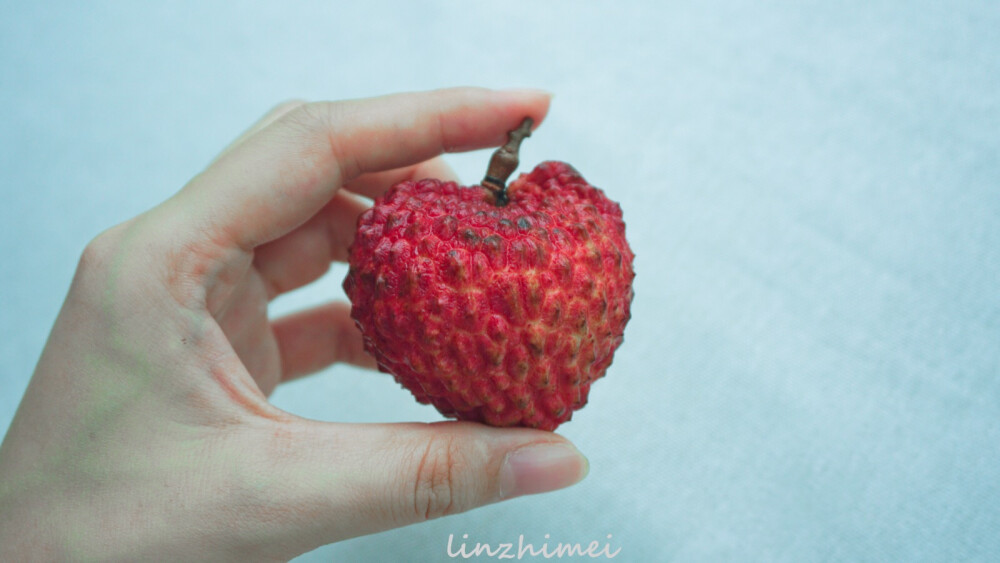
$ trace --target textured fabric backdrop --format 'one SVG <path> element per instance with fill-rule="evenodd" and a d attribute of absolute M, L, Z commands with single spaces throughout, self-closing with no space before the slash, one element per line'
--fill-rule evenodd
<path fill-rule="evenodd" d="M 809 1 L 801 2 L 366 2 L 364 8 L 329 2 L 223 3 L 4 2 L 0 9 L 0 256 L 0 431 L 7 428 L 59 307 L 82 247 L 96 233 L 162 201 L 200 170 L 226 143 L 273 104 L 292 97 L 335 99 L 456 85 L 537 86 L 556 93 L 549 119 L 523 147 L 522 163 L 565 159 L 622 204 L 638 273 L 632 323 L 607 377 L 594 386 L 591 404 L 560 430 L 591 458 L 591 474 L 577 487 L 321 548 L 301 561 L 447 561 L 447 538 L 470 542 L 608 542 L 620 561 L 997 560 L 1000 555 L 1000 9 L 995 1 Z M 344 421 L 432 421 L 440 418 L 383 375 L 336 367 L 276 391 L 274 403 L 301 416 Z M 276 314 L 341 296 L 342 265 L 320 281 L 275 303 Z M 448 157 L 465 180 L 480 179 L 488 152 Z"/>

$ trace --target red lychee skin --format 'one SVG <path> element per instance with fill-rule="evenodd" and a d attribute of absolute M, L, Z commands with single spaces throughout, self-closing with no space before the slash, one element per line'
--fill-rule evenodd
<path fill-rule="evenodd" d="M 363 335 L 366 350 L 375 357 L 381 370 L 390 373 L 422 403 L 430 403 L 446 416 L 498 426 L 523 426 L 553 430 L 586 404 L 591 384 L 605 373 L 623 339 L 632 299 L 633 254 L 626 240 L 621 208 L 564 162 L 546 162 L 512 182 L 507 191 L 509 204 L 498 207 L 491 192 L 482 186 L 462 187 L 436 180 L 406 181 L 394 186 L 360 217 L 344 288 L 353 305 L 351 314 Z"/>

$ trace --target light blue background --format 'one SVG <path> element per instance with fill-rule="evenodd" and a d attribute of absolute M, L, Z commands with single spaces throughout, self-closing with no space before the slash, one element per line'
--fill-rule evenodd
<path fill-rule="evenodd" d="M 5 1 L 0 9 L 0 265 L 0 430 L 7 427 L 59 308 L 81 248 L 96 233 L 162 201 L 200 170 L 227 142 L 273 104 L 292 97 L 335 99 L 455 85 L 536 86 L 556 92 L 549 120 L 523 147 L 522 163 L 564 159 L 622 203 L 638 272 L 632 323 L 607 378 L 594 385 L 591 404 L 560 430 L 591 457 L 591 475 L 574 488 L 322 548 L 301 560 L 443 561 L 449 533 L 493 544 L 506 541 L 604 541 L 610 533 L 620 561 L 995 560 L 1000 557 L 1000 6 L 995 1 L 828 1 L 368 3 L 361 7 L 325 2 L 62 3 Z M 385 376 L 337 367 L 276 391 L 273 402 L 297 414 L 328 420 L 369 421 L 438 420 Z M 345 269 L 338 265 L 318 284 L 277 301 L 276 314 L 337 296 Z M 449 158 L 464 179 L 478 180 L 489 154 L 481 152 Z"/>

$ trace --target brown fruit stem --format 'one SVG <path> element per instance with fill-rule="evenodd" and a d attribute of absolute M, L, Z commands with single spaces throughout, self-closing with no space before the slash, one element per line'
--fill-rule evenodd
<path fill-rule="evenodd" d="M 522 140 L 530 135 L 533 119 L 526 116 L 517 128 L 508 132 L 508 141 L 493 153 L 485 176 L 481 184 L 492 192 L 497 206 L 503 206 L 507 204 L 506 181 L 517 167 L 519 162 L 518 153 Z"/>

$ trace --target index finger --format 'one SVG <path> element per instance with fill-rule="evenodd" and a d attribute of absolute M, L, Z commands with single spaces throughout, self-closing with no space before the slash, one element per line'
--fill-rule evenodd
<path fill-rule="evenodd" d="M 177 196 L 189 224 L 217 244 L 248 250 L 288 233 L 319 211 L 341 185 L 366 172 L 385 170 L 422 162 L 443 152 L 454 152 L 501 145 L 506 133 L 528 115 L 539 123 L 547 112 L 550 95 L 536 90 L 491 90 L 476 88 L 457 88 L 348 101 L 308 103 L 288 113 L 222 157 L 192 181 Z"/>

